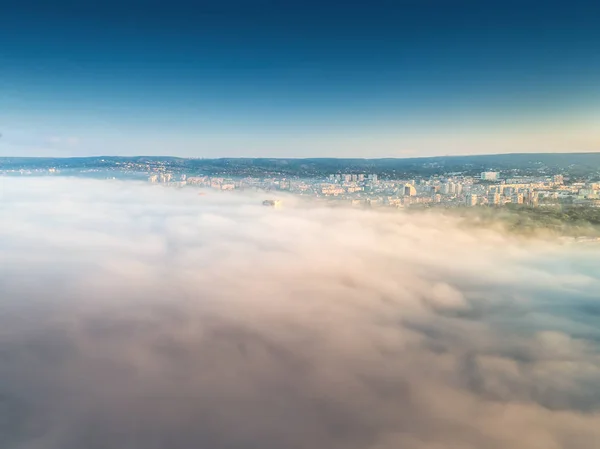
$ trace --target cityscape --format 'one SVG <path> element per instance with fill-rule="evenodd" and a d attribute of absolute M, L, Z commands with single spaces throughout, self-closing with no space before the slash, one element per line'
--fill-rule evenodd
<path fill-rule="evenodd" d="M 560 158 L 564 155 L 531 156 L 523 163 L 521 155 L 505 155 L 500 163 L 492 156 L 485 156 L 475 165 L 469 158 L 461 165 L 461 158 L 453 158 L 452 163 L 434 158 L 415 161 L 401 159 L 378 161 L 318 160 L 203 160 L 168 158 L 88 158 L 63 160 L 0 158 L 0 174 L 7 176 L 80 176 L 104 179 L 131 179 L 174 188 L 197 188 L 227 192 L 251 190 L 275 193 L 281 192 L 331 203 L 356 207 L 408 208 L 502 207 L 600 207 L 600 156 L 596 154 L 570 155 L 566 162 Z M 501 169 L 489 168 L 499 165 Z M 369 168 L 375 171 L 360 171 Z"/>
<path fill-rule="evenodd" d="M 180 187 L 192 186 L 224 191 L 252 189 L 256 190 L 288 192 L 294 194 L 343 203 L 353 206 L 386 207 L 441 206 L 445 207 L 468 206 L 493 206 L 522 205 L 534 207 L 566 204 L 576 206 L 600 207 L 600 182 L 564 184 L 564 175 L 555 175 L 547 177 L 517 177 L 501 179 L 498 172 L 482 172 L 480 177 L 446 176 L 437 176 L 426 179 L 394 180 L 379 180 L 377 174 L 331 174 L 326 179 L 246 178 L 239 179 L 218 177 L 181 175 L 176 178 L 170 173 L 151 174 L 148 178 L 148 182 L 167 186 Z"/>

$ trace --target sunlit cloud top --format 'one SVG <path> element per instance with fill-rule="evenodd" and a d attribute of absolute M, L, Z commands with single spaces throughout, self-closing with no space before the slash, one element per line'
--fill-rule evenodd
<path fill-rule="evenodd" d="M 263 195 L 215 193 L 199 196 L 195 189 L 171 189 L 149 184 L 58 178 L 3 178 L 0 193 L 0 400 L 0 440 L 7 449 L 153 448 L 274 449 L 396 449 L 481 448 L 500 449 L 595 449 L 600 438 L 599 253 L 595 246 L 526 239 L 483 228 L 466 229 L 454 218 L 441 215 L 323 207 L 284 196 L 281 209 L 262 207 Z"/>

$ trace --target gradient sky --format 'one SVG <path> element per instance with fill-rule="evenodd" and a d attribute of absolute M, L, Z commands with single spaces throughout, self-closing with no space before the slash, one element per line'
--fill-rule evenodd
<path fill-rule="evenodd" d="M 393 157 L 512 152 L 600 151 L 600 1 L 477 1 L 445 0 L 305 1 L 231 0 L 186 2 L 181 0 L 23 1 L 1 6 L 0 18 L 0 155 L 22 156 L 125 155 L 173 155 L 197 157 L 273 156 L 286 157 Z"/>

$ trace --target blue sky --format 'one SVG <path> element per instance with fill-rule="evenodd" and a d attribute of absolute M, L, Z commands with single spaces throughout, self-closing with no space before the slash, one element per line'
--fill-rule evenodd
<path fill-rule="evenodd" d="M 308 157 L 321 156 L 356 157 L 392 157 L 532 151 L 600 151 L 600 6 L 598 2 L 401 0 L 393 1 L 253 1 L 247 0 L 197 1 L 107 0 L 100 2 L 58 0 L 51 2 L 24 1 L 2 9 L 0 24 L 0 155 L 43 155 L 48 156 L 162 154 L 198 157 L 252 156 Z"/>

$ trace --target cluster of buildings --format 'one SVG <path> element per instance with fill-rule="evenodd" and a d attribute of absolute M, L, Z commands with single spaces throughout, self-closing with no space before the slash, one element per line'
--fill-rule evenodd
<path fill-rule="evenodd" d="M 169 173 L 152 174 L 148 179 L 150 183 L 158 183 L 180 187 L 187 186 L 194 186 L 223 191 L 241 190 L 280 191 L 350 204 L 354 206 L 369 206 L 408 207 L 418 205 L 457 207 L 493 206 L 499 207 L 511 204 L 535 207 L 539 206 L 565 203 L 600 207 L 600 183 L 576 183 L 566 184 L 563 175 L 531 177 L 502 177 L 499 172 L 487 171 L 476 177 L 457 174 L 436 175 L 426 178 L 402 180 L 383 180 L 378 178 L 377 174 L 331 174 L 325 178 L 304 179 L 271 177 L 265 178 L 246 177 L 237 179 L 211 176 L 191 176 L 181 175 L 176 179 Z"/>
<path fill-rule="evenodd" d="M 164 184 L 172 182 L 174 176 L 170 173 L 159 173 L 157 174 L 153 174 L 149 176 L 148 181 L 151 183 L 162 183 Z M 182 176 L 182 181 L 185 181 L 185 175 Z"/>

